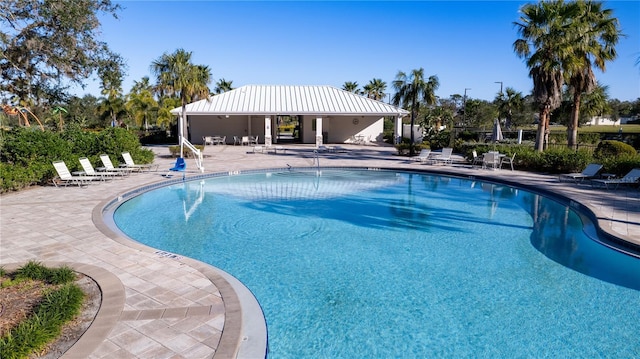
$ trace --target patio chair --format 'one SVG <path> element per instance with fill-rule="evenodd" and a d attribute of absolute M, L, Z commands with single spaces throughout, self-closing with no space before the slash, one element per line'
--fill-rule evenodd
<path fill-rule="evenodd" d="M 485 169 L 489 168 L 494 169 L 496 169 L 499 163 L 499 154 L 495 152 L 488 152 L 483 154 L 482 164 L 482 168 Z"/>
<path fill-rule="evenodd" d="M 433 160 L 438 163 L 449 164 L 453 163 L 451 157 L 453 149 L 451 148 L 443 148 L 441 154 L 437 155 Z"/>
<path fill-rule="evenodd" d="M 92 176 L 100 177 L 104 180 L 108 179 L 112 179 L 116 176 L 122 176 L 126 173 L 122 172 L 112 171 L 106 171 L 96 172 L 89 159 L 85 157 L 78 159 L 81 165 L 85 174 L 85 175 Z"/>
<path fill-rule="evenodd" d="M 66 186 L 69 184 L 76 184 L 80 187 L 85 186 L 92 181 L 99 181 L 103 178 L 96 176 L 76 175 L 72 175 L 64 161 L 54 161 L 53 164 L 59 178 L 52 181 L 57 188 L 59 183 Z"/>
<path fill-rule="evenodd" d="M 603 165 L 594 163 L 590 163 L 592 164 L 587 165 L 585 169 L 580 173 L 576 173 L 562 174 L 559 176 L 559 180 L 561 183 L 564 179 L 566 181 L 581 182 L 586 179 L 590 179 L 595 178 L 601 169 L 602 169 Z"/>
<path fill-rule="evenodd" d="M 609 185 L 615 185 L 614 189 L 616 189 L 621 185 L 631 185 L 638 184 L 640 179 L 640 168 L 634 168 L 622 178 L 604 179 L 591 179 L 592 186 L 597 184 L 602 185 L 607 189 L 609 189 Z"/>
<path fill-rule="evenodd" d="M 204 147 L 205 146 L 210 145 L 214 145 L 214 140 L 213 136 L 203 136 Z"/>
<path fill-rule="evenodd" d="M 136 164 L 133 160 L 129 152 L 124 152 L 123 151 L 122 156 L 125 161 L 124 167 L 132 168 L 133 169 L 137 169 L 138 171 L 142 171 L 146 170 L 151 171 L 152 167 L 153 169 L 154 167 L 157 172 L 158 166 L 158 164 Z"/>
<path fill-rule="evenodd" d="M 471 165 L 472 167 L 476 165 L 482 165 L 482 157 L 478 156 L 477 152 L 478 151 L 474 150 L 472 152 L 472 158 Z"/>
<path fill-rule="evenodd" d="M 102 168 L 98 168 L 99 171 L 104 169 L 104 170 L 112 172 L 120 172 L 124 174 L 122 175 L 126 175 L 131 174 L 132 170 L 131 168 L 123 167 L 117 167 L 119 168 L 114 167 L 110 159 L 109 155 L 105 154 L 101 154 L 103 155 L 100 155 L 101 163 L 102 161 L 104 167 Z"/>
<path fill-rule="evenodd" d="M 415 157 L 414 158 L 415 161 L 420 161 L 418 162 L 424 163 L 428 162 L 430 160 L 431 150 L 429 149 L 422 149 L 419 154 Z"/>
<path fill-rule="evenodd" d="M 259 136 L 249 136 L 249 145 L 258 145 L 258 142 Z"/>
<path fill-rule="evenodd" d="M 500 158 L 500 164 L 499 166 L 501 170 L 502 168 L 502 167 L 505 163 L 510 165 L 512 172 L 514 169 L 513 165 L 516 154 L 515 153 L 510 157 L 506 156 Z"/>
<path fill-rule="evenodd" d="M 241 145 L 245 145 L 249 146 L 250 142 L 249 140 L 249 136 L 242 136 L 241 141 Z"/>

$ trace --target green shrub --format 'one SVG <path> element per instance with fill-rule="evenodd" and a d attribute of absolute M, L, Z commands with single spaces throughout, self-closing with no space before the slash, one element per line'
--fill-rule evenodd
<path fill-rule="evenodd" d="M 97 133 L 80 129 L 76 126 L 71 126 L 63 132 L 42 131 L 34 128 L 17 127 L 11 130 L 2 130 L 0 145 L 0 192 L 16 191 L 37 184 L 45 184 L 55 177 L 55 171 L 52 165 L 53 161 L 61 160 L 66 163 L 70 171 L 80 170 L 78 158 L 88 157 L 95 167 L 99 164 L 99 155 L 105 153 L 110 155 L 114 163 L 122 162 L 121 153 L 126 151 L 130 152 L 134 160 L 138 163 L 153 163 L 154 155 L 152 151 L 141 147 L 138 137 L 132 132 L 122 128 L 109 128 Z"/>
<path fill-rule="evenodd" d="M 56 290 L 46 293 L 42 301 L 34 314 L 22 322 L 16 327 L 12 329 L 0 339 L 0 351 L 3 359 L 25 358 L 35 351 L 43 350 L 46 344 L 60 335 L 63 325 L 79 314 L 84 297 L 82 290 L 76 284 L 68 283 Z"/>
<path fill-rule="evenodd" d="M 29 262 L 15 271 L 15 279 L 27 279 L 40 280 L 52 284 L 62 284 L 71 282 L 75 280 L 76 276 L 74 272 L 71 268 L 64 266 L 57 268 L 48 268 L 37 262 L 33 261 L 29 261 Z"/>
<path fill-rule="evenodd" d="M 624 155 L 632 156 L 637 155 L 637 151 L 630 145 L 626 144 L 626 143 L 614 140 L 606 140 L 599 143 L 594 153 L 594 157 L 598 159 L 602 159 L 612 157 L 616 157 Z"/>
<path fill-rule="evenodd" d="M 602 158 L 597 161 L 603 165 L 603 172 L 607 173 L 611 173 L 616 175 L 620 177 L 626 175 L 630 171 L 635 168 L 640 168 L 640 155 L 631 155 L 626 154 L 615 157 L 610 157 Z"/>
<path fill-rule="evenodd" d="M 563 132 L 553 132 L 549 134 L 549 143 L 555 144 L 556 143 L 562 144 L 566 144 L 568 140 L 567 139 L 567 134 Z"/>
<path fill-rule="evenodd" d="M 407 138 L 403 137 L 400 143 L 395 145 L 396 150 L 397 150 L 399 155 L 405 156 L 410 154 L 410 138 Z M 422 149 L 429 149 L 430 147 L 428 142 L 424 142 L 420 143 L 414 143 L 413 147 L 414 153 L 414 154 L 418 154 Z"/>
<path fill-rule="evenodd" d="M 598 133 L 583 133 L 579 132 L 578 135 L 578 143 L 585 144 L 595 144 L 599 143 L 600 139 L 600 134 Z"/>
<path fill-rule="evenodd" d="M 174 146 L 169 146 L 169 150 L 172 157 L 178 157 L 180 154 L 180 147 L 181 146 L 178 145 Z M 193 154 L 189 149 L 185 147 L 183 151 L 183 154 L 185 158 L 193 158 Z M 193 145 L 202 152 L 204 151 L 205 146 L 203 145 Z"/>

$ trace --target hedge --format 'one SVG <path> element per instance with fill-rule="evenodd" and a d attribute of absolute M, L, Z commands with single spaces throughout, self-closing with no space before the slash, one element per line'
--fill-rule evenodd
<path fill-rule="evenodd" d="M 136 134 L 126 129 L 120 128 L 109 128 L 96 133 L 71 126 L 63 132 L 42 131 L 35 128 L 16 128 L 9 130 L 2 130 L 0 136 L 0 193 L 19 190 L 37 184 L 44 185 L 57 176 L 51 162 L 59 160 L 65 161 L 70 171 L 80 170 L 79 158 L 88 157 L 94 167 L 102 166 L 98 156 L 102 154 L 108 154 L 115 163 L 121 162 L 121 152 L 130 152 L 136 163 L 153 163 L 154 156 L 153 152 L 142 147 Z"/>

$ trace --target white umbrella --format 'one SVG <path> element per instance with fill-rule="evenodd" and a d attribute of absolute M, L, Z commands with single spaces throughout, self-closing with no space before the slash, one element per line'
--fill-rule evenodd
<path fill-rule="evenodd" d="M 493 142 L 498 142 L 503 140 L 503 135 L 501 129 L 501 127 L 498 119 L 497 118 L 494 122 L 494 124 L 492 133 L 492 137 L 491 137 Z"/>

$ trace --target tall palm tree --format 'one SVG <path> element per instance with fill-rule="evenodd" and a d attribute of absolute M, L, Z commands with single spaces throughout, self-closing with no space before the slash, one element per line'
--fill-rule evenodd
<path fill-rule="evenodd" d="M 519 21 L 514 23 L 521 38 L 517 39 L 513 45 L 515 53 L 520 57 L 524 58 L 534 84 L 533 95 L 539 109 L 539 120 L 536 141 L 536 147 L 538 151 L 543 151 L 548 140 L 549 126 L 549 117 L 551 112 L 560 105 L 563 82 L 563 56 L 566 52 L 567 42 L 565 38 L 567 30 L 571 23 L 573 9 L 566 5 L 562 0 L 556 1 L 545 1 L 533 4 L 527 4 L 520 8 L 521 15 Z"/>
<path fill-rule="evenodd" d="M 172 54 L 164 54 L 152 63 L 152 71 L 156 74 L 158 84 L 163 88 L 165 93 L 172 95 L 177 95 L 180 100 L 182 109 L 178 127 L 180 147 L 180 156 L 183 157 L 184 138 L 184 134 L 186 122 L 186 105 L 189 101 L 193 101 L 204 98 L 208 98 L 209 94 L 209 90 L 208 85 L 211 80 L 211 73 L 208 66 L 200 65 L 195 65 L 191 63 L 191 52 L 188 52 L 183 49 L 178 49 Z"/>
<path fill-rule="evenodd" d="M 410 133 L 410 156 L 414 156 L 414 133 L 413 129 L 416 117 L 419 112 L 420 101 L 424 101 L 428 105 L 433 105 L 436 101 L 435 91 L 439 86 L 439 82 L 437 76 L 433 75 L 426 82 L 424 79 L 424 68 L 412 70 L 409 75 L 401 71 L 398 72 L 394 81 L 393 86 L 396 92 L 393 98 L 394 105 L 409 108 L 411 112 L 410 117 L 411 130 Z"/>
<path fill-rule="evenodd" d="M 572 36 L 567 39 L 570 43 L 571 54 L 565 63 L 565 73 L 573 93 L 572 111 L 567 130 L 568 146 L 573 149 L 577 144 L 577 131 L 579 124 L 581 96 L 588 94 L 595 89 L 597 82 L 592 69 L 593 65 L 603 72 L 607 69 L 605 63 L 614 59 L 617 55 L 615 47 L 621 35 L 618 20 L 612 17 L 612 9 L 602 9 L 602 2 L 580 0 L 575 3 L 578 12 L 571 26 L 571 32 Z"/>
<path fill-rule="evenodd" d="M 229 91 L 233 90 L 232 83 L 234 81 L 227 81 L 223 78 L 216 82 L 216 87 L 215 87 L 213 92 L 216 94 L 220 94 Z"/>
<path fill-rule="evenodd" d="M 358 93 L 358 88 L 359 86 L 357 82 L 352 82 L 348 81 L 343 84 L 342 89 L 346 91 L 354 93 Z"/>

